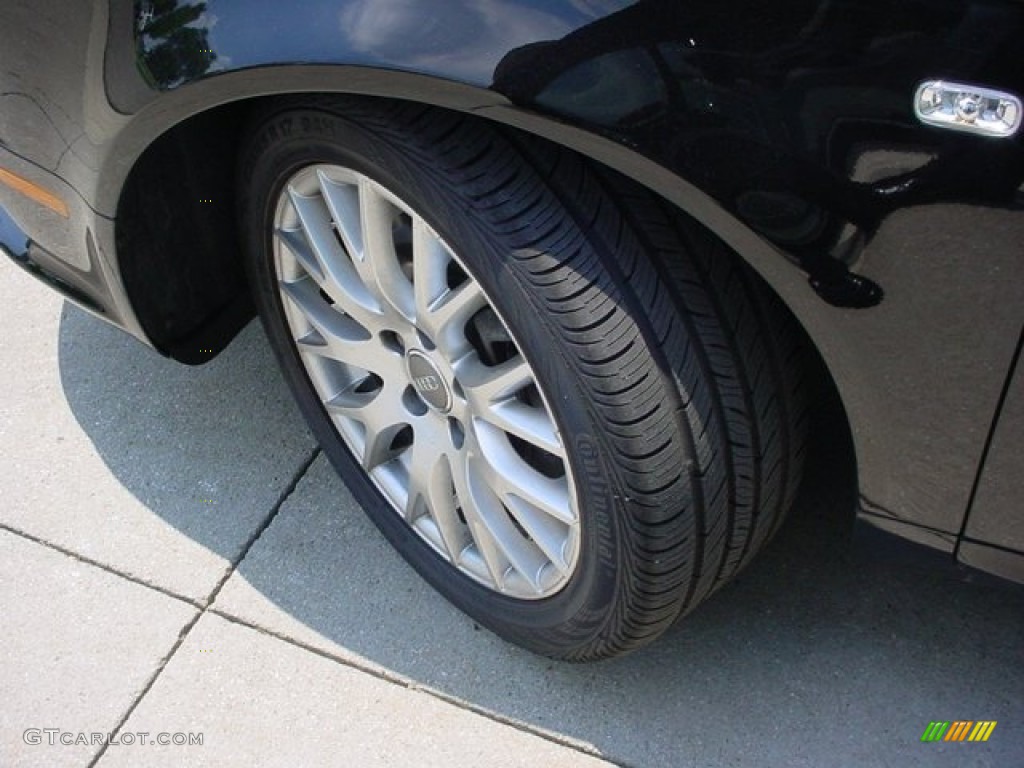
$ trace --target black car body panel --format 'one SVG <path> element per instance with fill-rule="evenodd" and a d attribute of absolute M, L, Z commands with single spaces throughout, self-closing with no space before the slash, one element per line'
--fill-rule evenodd
<path fill-rule="evenodd" d="M 919 82 L 943 79 L 1024 95 L 1024 5 L 1014 0 L 825 0 L 768 5 L 741 0 L 679 4 L 670 0 L 314 0 L 300 5 L 261 0 L 74 0 L 11 0 L 0 7 L 0 49 L 5 63 L 0 100 L 0 168 L 47 190 L 67 205 L 63 213 L 0 184 L 0 234 L 18 260 L 82 305 L 178 358 L 197 363 L 193 348 L 222 345 L 247 315 L 243 281 L 230 261 L 214 255 L 229 251 L 230 179 L 189 164 L 190 155 L 213 159 L 231 153 L 235 136 L 223 127 L 242 118 L 230 106 L 294 92 L 353 93 L 418 101 L 478 115 L 562 143 L 646 185 L 710 229 L 758 270 L 798 317 L 824 359 L 841 395 L 855 440 L 863 520 L 1015 579 L 1024 579 L 1019 469 L 1024 391 L 1016 364 L 1024 318 L 1024 132 L 1002 140 L 922 125 L 912 105 Z M 179 258 L 188 278 L 173 280 L 177 257 L 152 265 L 139 255 L 138 232 L 156 229 Z M 196 327 L 174 324 L 173 312 L 202 319 Z M 153 283 L 176 285 L 155 297 Z"/>

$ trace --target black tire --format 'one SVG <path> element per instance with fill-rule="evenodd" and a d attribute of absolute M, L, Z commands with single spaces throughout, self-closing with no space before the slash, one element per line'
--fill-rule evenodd
<path fill-rule="evenodd" d="M 476 119 L 419 106 L 367 99 L 333 98 L 291 99 L 259 116 L 242 155 L 240 217 L 252 287 L 268 335 L 298 403 L 325 452 L 380 530 L 421 575 L 458 607 L 499 635 L 540 654 L 584 661 L 621 654 L 651 641 L 738 571 L 765 543 L 791 504 L 800 475 L 805 431 L 797 340 L 788 315 L 730 251 L 630 182 L 592 167 L 571 152 L 492 127 Z M 303 167 L 320 162 L 353 168 L 402 198 L 452 247 L 491 302 L 532 367 L 563 439 L 580 509 L 579 557 L 565 587 L 540 601 L 509 598 L 473 580 L 441 558 L 388 504 L 339 436 L 303 366 L 285 319 L 272 256 L 274 207 L 286 180 Z"/>

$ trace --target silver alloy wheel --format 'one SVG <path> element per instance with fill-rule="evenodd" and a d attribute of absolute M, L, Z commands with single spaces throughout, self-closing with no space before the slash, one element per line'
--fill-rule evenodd
<path fill-rule="evenodd" d="M 563 444 L 534 373 L 487 296 L 449 246 L 403 201 L 367 176 L 337 165 L 314 165 L 297 172 L 286 184 L 276 204 L 273 255 L 284 311 L 302 363 L 336 429 L 379 490 L 412 529 L 461 572 L 497 592 L 521 599 L 547 598 L 563 588 L 576 568 L 580 543 L 578 504 Z"/>

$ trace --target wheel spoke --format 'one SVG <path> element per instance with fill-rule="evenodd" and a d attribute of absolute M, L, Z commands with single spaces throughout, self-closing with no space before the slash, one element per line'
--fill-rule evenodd
<path fill-rule="evenodd" d="M 297 282 L 284 284 L 282 290 L 285 296 L 292 301 L 312 327 L 312 332 L 305 333 L 296 340 L 301 350 L 324 357 L 334 359 L 370 372 L 380 373 L 382 368 L 389 367 L 387 357 L 394 355 L 381 347 L 364 328 L 349 317 L 338 312 L 323 300 L 311 279 L 305 279 Z"/>
<path fill-rule="evenodd" d="M 540 592 L 540 581 L 541 573 L 548 560 L 534 543 L 523 537 L 516 527 L 498 496 L 487 480 L 479 459 L 473 452 L 467 452 L 465 461 L 466 487 L 468 497 L 459 496 L 465 517 L 477 545 L 492 548 L 492 553 L 482 552 L 489 565 L 492 557 L 497 554 L 496 563 L 506 563 L 536 590 Z M 507 567 L 503 579 L 499 584 L 503 589 L 509 577 Z"/>
<path fill-rule="evenodd" d="M 385 383 L 372 397 L 361 397 L 343 393 L 324 403 L 330 412 L 347 417 L 361 425 L 363 432 L 361 463 L 364 469 L 369 471 L 399 456 L 407 447 L 394 447 L 395 438 L 408 426 L 408 419 L 401 418 L 407 414 L 401 403 L 400 393 L 395 392 L 396 386 Z"/>
<path fill-rule="evenodd" d="M 504 505 L 559 572 L 567 574 L 569 570 L 569 564 L 565 547 L 568 535 L 567 526 L 523 499 L 513 494 L 508 494 L 503 497 Z"/>
<path fill-rule="evenodd" d="M 339 307 L 363 325 L 378 323 L 375 316 L 380 314 L 379 304 L 370 293 L 349 255 L 345 251 L 334 232 L 329 211 L 320 197 L 302 195 L 289 187 L 288 196 L 301 224 L 301 230 L 281 228 L 277 230 L 279 241 L 293 254 L 297 261 Z"/>
<path fill-rule="evenodd" d="M 475 355 L 458 364 L 457 372 L 462 386 L 471 405 L 478 410 L 485 410 L 493 404 L 503 401 L 535 381 L 529 366 L 521 355 L 495 366 L 486 366 Z"/>
<path fill-rule="evenodd" d="M 560 442 L 552 420 L 543 408 L 531 406 L 512 400 L 493 406 L 480 417 L 487 421 L 558 458 L 565 458 L 564 450 Z"/>
<path fill-rule="evenodd" d="M 413 521 L 420 503 L 436 527 L 450 560 L 456 564 L 460 554 L 469 542 L 466 529 L 459 518 L 454 493 L 452 471 L 448 454 L 436 451 L 434 430 L 417 429 L 409 462 L 409 492 L 405 510 L 406 520 Z"/>
<path fill-rule="evenodd" d="M 460 382 L 473 415 L 551 454 L 564 460 L 565 454 L 553 422 L 545 408 L 530 405 L 515 398 L 515 394 L 534 382 L 533 373 L 520 354 L 504 363 L 493 367 L 484 366 L 475 355 L 457 368 Z"/>
<path fill-rule="evenodd" d="M 465 327 L 472 316 L 487 305 L 486 298 L 480 286 L 474 280 L 469 280 L 453 290 L 449 291 L 438 300 L 427 315 L 421 319 L 420 324 L 450 360 L 459 360 L 473 349 L 467 337 Z"/>
<path fill-rule="evenodd" d="M 477 552 L 483 560 L 492 581 L 499 592 L 503 589 L 510 564 L 485 521 L 485 517 L 481 508 L 481 501 L 484 505 L 497 503 L 490 495 L 482 499 L 478 497 L 479 490 L 471 480 L 468 471 L 469 467 L 463 456 L 459 456 L 452 467 L 454 484 L 458 501 Z"/>
<path fill-rule="evenodd" d="M 415 316 L 413 288 L 411 281 L 402 270 L 394 239 L 394 226 L 400 211 L 378 191 L 374 184 L 362 177 L 359 182 L 359 202 L 364 251 L 367 256 L 365 260 L 369 267 L 368 272 L 372 277 L 371 289 L 376 296 L 402 317 L 411 322 Z"/>
<path fill-rule="evenodd" d="M 480 448 L 481 464 L 488 482 L 504 502 L 510 497 L 514 497 L 533 506 L 536 510 L 564 525 L 576 524 L 576 516 L 571 504 L 567 477 L 548 477 L 530 465 L 514 448 L 502 432 L 486 424 L 478 424 L 476 428 L 476 439 Z"/>
<path fill-rule="evenodd" d="M 359 191 L 357 185 L 334 180 L 321 168 L 317 172 L 318 186 L 329 211 L 337 232 L 350 256 L 355 266 L 365 262 L 366 258 L 361 226 Z"/>
<path fill-rule="evenodd" d="M 375 251 L 372 255 L 368 253 L 364 233 L 364 222 L 362 196 L 363 185 L 358 181 L 349 182 L 336 180 L 329 175 L 325 169 L 321 168 L 317 171 L 317 183 L 333 222 L 333 226 L 351 259 L 351 263 L 361 282 L 373 299 L 380 312 L 386 314 L 392 309 L 391 305 L 380 293 L 373 265 L 373 257 L 381 255 Z"/>
<path fill-rule="evenodd" d="M 426 332 L 451 360 L 459 360 L 472 348 L 466 336 L 465 326 L 475 313 L 487 306 L 487 299 L 479 285 L 469 277 L 452 289 L 448 284 L 447 273 L 452 257 L 447 247 L 421 219 L 414 223 L 413 234 L 415 317 L 417 325 Z"/>
<path fill-rule="evenodd" d="M 421 324 L 430 316 L 433 306 L 448 290 L 446 271 L 451 258 L 446 248 L 423 220 L 418 218 L 414 221 L 413 232 L 413 266 L 416 318 L 417 324 Z"/>
<path fill-rule="evenodd" d="M 286 229 L 278 229 L 275 233 L 285 248 L 293 255 L 300 265 L 319 285 L 324 285 L 325 277 L 322 265 L 311 247 L 304 231 L 300 226 Z"/>
<path fill-rule="evenodd" d="M 453 468 L 453 478 L 459 504 L 477 552 L 484 562 L 496 589 L 504 592 L 510 571 L 515 569 L 495 523 L 504 512 L 498 500 L 473 472 L 471 464 L 463 454 Z"/>

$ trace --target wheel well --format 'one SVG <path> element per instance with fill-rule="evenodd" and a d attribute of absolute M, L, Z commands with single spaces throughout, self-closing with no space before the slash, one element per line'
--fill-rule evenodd
<path fill-rule="evenodd" d="M 223 349 L 254 314 L 241 260 L 236 213 L 236 163 L 245 132 L 253 116 L 296 97 L 261 97 L 220 106 L 191 117 L 166 131 L 148 147 L 130 172 L 118 204 L 116 220 L 117 249 L 122 278 L 143 329 L 157 348 L 176 359 L 191 364 L 206 362 Z M 811 400 L 833 402 L 842 410 L 839 394 L 825 362 L 797 316 L 796 321 L 809 354 L 807 374 L 816 393 Z M 843 412 L 845 434 L 832 436 L 850 444 L 848 459 L 856 468 L 848 422 Z M 694 220 L 678 204 L 651 190 L 681 215 Z M 524 130 L 505 126 L 507 131 Z"/>
<path fill-rule="evenodd" d="M 239 252 L 235 210 L 236 149 L 253 103 L 245 102 L 219 107 L 192 117 L 166 131 L 149 146 L 131 170 L 117 205 L 116 240 L 119 265 L 124 285 L 143 328 L 156 348 L 176 359 L 191 364 L 204 362 L 220 351 L 253 315 Z"/>

